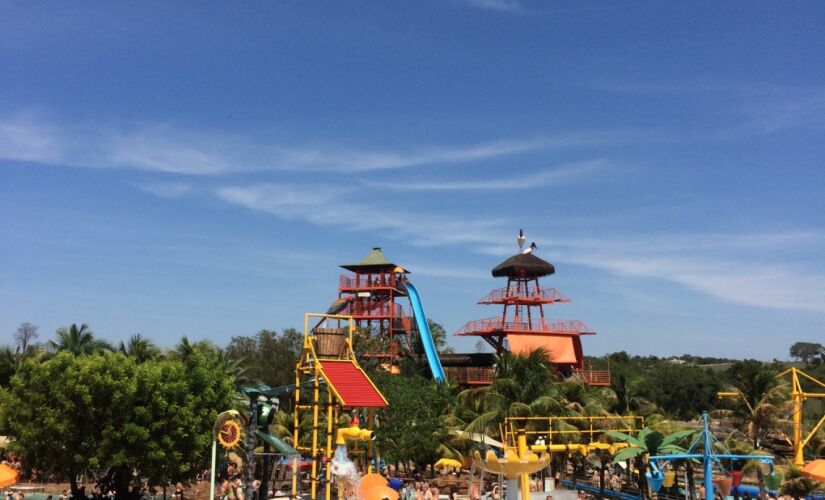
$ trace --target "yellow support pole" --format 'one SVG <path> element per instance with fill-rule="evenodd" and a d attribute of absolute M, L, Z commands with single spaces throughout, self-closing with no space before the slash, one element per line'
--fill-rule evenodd
<path fill-rule="evenodd" d="M 311 472 L 312 476 L 311 481 L 311 498 L 316 499 L 317 489 L 318 459 L 318 445 L 319 405 L 319 371 L 316 364 L 313 388 L 313 413 L 312 452 L 312 465 Z"/>
<path fill-rule="evenodd" d="M 803 420 L 803 412 L 804 394 L 801 390 L 796 368 L 792 368 L 792 390 L 791 394 L 793 405 L 793 437 L 794 459 L 794 464 L 800 467 L 804 466 L 804 449 L 802 436 Z"/>
<path fill-rule="evenodd" d="M 368 449 L 367 453 L 368 457 L 368 462 L 367 473 L 373 473 L 373 442 L 371 439 L 368 443 Z M 367 411 L 367 428 L 370 429 L 375 430 L 374 425 L 375 419 L 374 408 L 369 408 Z"/>
<path fill-rule="evenodd" d="M 529 451 L 527 444 L 526 434 L 524 429 L 519 429 L 517 434 L 518 454 L 520 458 L 526 458 Z M 530 491 L 529 474 L 522 474 L 519 476 L 520 492 L 521 500 L 530 500 Z"/>
<path fill-rule="evenodd" d="M 300 386 L 301 360 L 299 360 L 296 367 L 295 374 L 296 391 L 295 392 L 295 404 L 293 424 L 293 444 L 297 449 L 300 443 L 299 438 L 299 423 L 300 421 L 299 414 L 301 406 L 300 403 Z M 292 483 L 292 498 L 293 500 L 297 499 L 299 470 L 294 468 L 296 465 L 293 460 Z"/>
<path fill-rule="evenodd" d="M 825 416 L 823 416 L 807 437 L 803 437 L 804 430 L 803 425 L 803 408 L 805 399 L 810 398 L 825 398 L 825 393 L 805 392 L 801 386 L 800 375 L 819 386 L 825 388 L 825 383 L 821 382 L 795 367 L 793 367 L 777 375 L 779 378 L 790 374 L 791 378 L 792 388 L 791 394 L 793 409 L 792 419 L 793 421 L 793 437 L 792 442 L 794 454 L 794 464 L 800 467 L 804 466 L 804 448 L 825 420 Z"/>
<path fill-rule="evenodd" d="M 333 454 L 332 448 L 333 434 L 333 425 L 334 409 L 332 392 L 328 390 L 327 393 L 328 397 L 327 408 L 327 424 L 326 447 L 327 462 L 326 467 L 326 500 L 331 500 L 331 487 L 332 483 L 331 470 L 331 461 Z"/>

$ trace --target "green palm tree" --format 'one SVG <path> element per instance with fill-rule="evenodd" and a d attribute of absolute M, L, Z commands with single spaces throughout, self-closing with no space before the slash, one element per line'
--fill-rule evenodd
<path fill-rule="evenodd" d="M 765 438 L 769 430 L 788 426 L 787 419 L 783 418 L 783 414 L 787 414 L 787 385 L 777 378 L 777 370 L 766 367 L 757 361 L 747 361 L 736 364 L 732 369 L 732 387 L 740 396 L 730 400 L 730 408 L 714 412 L 728 418 L 743 432 L 751 438 L 754 449 L 758 449 L 760 440 Z"/>
<path fill-rule="evenodd" d="M 218 364 L 224 372 L 228 374 L 232 379 L 236 388 L 239 389 L 242 387 L 247 386 L 254 382 L 248 375 L 248 371 L 243 359 L 234 357 L 224 349 L 217 348 L 215 354 Z"/>
<path fill-rule="evenodd" d="M 249 385 L 254 382 L 247 374 L 247 367 L 242 359 L 234 357 L 226 350 L 218 347 L 208 340 L 204 340 L 193 342 L 189 340 L 187 336 L 183 336 L 180 342 L 176 345 L 175 349 L 169 352 L 168 356 L 174 359 L 184 360 L 196 352 L 200 353 L 205 356 L 214 358 L 217 366 L 229 376 L 231 377 L 233 384 L 238 392 L 240 399 L 247 399 L 241 392 L 241 388 Z"/>
<path fill-rule="evenodd" d="M 206 340 L 197 341 L 193 342 L 189 340 L 187 336 L 183 336 L 179 342 L 169 354 L 174 359 L 184 359 L 186 358 L 196 351 L 206 354 L 213 354 L 217 349 L 212 343 Z"/>
<path fill-rule="evenodd" d="M 143 363 L 143 362 L 158 358 L 160 355 L 160 351 L 151 340 L 144 337 L 140 334 L 132 335 L 126 345 L 121 340 L 118 351 L 129 357 L 134 358 L 137 363 Z"/>
<path fill-rule="evenodd" d="M 619 370 L 612 379 L 612 386 L 617 398 L 617 403 L 625 414 L 631 414 L 634 410 L 638 413 L 647 413 L 653 405 L 644 395 L 644 386 L 645 378 L 637 373 L 625 373 Z"/>
<path fill-rule="evenodd" d="M 617 398 L 615 393 L 612 389 L 605 387 L 598 387 L 589 385 L 578 379 L 571 378 L 558 383 L 557 388 L 567 402 L 567 407 L 569 411 L 582 416 L 606 416 L 612 413 L 608 410 L 617 404 Z"/>
<path fill-rule="evenodd" d="M 636 437 L 628 434 L 616 431 L 608 431 L 606 434 L 617 441 L 626 443 L 630 446 L 620 450 L 613 456 L 613 464 L 633 459 L 640 470 L 639 478 L 639 488 L 644 498 L 647 490 L 647 484 L 644 472 L 647 467 L 648 457 L 663 454 L 683 453 L 685 449 L 677 443 L 696 432 L 692 430 L 684 430 L 665 435 L 648 427 L 644 427 Z"/>
<path fill-rule="evenodd" d="M 534 415 L 567 415 L 572 413 L 562 392 L 546 352 L 542 349 L 537 349 L 527 354 L 518 354 L 504 353 L 497 357 L 494 377 L 491 386 L 465 390 L 459 397 L 465 411 L 474 407 L 478 413 L 467 424 L 465 431 L 500 437 L 499 427 L 507 417 L 524 417 Z"/>
<path fill-rule="evenodd" d="M 49 341 L 48 345 L 51 350 L 56 352 L 63 351 L 69 352 L 77 356 L 93 354 L 105 351 L 112 350 L 112 347 L 105 341 L 94 338 L 94 334 L 86 324 L 82 324 L 79 328 L 74 322 L 69 328 L 62 327 L 57 330 L 57 339 Z"/>

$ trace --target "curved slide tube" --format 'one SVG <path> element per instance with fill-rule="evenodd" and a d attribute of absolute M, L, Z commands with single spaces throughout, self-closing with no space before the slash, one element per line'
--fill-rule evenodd
<path fill-rule="evenodd" d="M 433 377 L 438 382 L 444 382 L 446 378 L 444 371 L 441 365 L 431 332 L 421 304 L 420 297 L 417 290 L 409 281 L 405 283 L 412 307 L 415 319 Z"/>
<path fill-rule="evenodd" d="M 274 447 L 277 452 L 282 454 L 286 457 L 291 458 L 300 457 L 300 453 L 294 448 L 276 436 L 256 430 L 256 435 L 264 441 Z"/>

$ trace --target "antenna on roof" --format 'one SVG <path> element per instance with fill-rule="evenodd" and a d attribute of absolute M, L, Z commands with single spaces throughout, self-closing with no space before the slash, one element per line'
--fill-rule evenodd
<path fill-rule="evenodd" d="M 523 231 L 523 229 L 519 229 L 519 236 L 517 240 L 520 249 L 523 249 L 526 240 Z"/>

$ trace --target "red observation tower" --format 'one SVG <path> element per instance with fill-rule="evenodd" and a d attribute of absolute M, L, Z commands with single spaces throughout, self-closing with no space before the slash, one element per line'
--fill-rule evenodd
<path fill-rule="evenodd" d="M 379 247 L 375 247 L 359 263 L 340 266 L 353 274 L 339 276 L 339 300 L 334 303 L 330 310 L 337 309 L 342 314 L 352 316 L 357 327 L 369 329 L 374 337 L 387 340 L 387 348 L 382 352 L 369 353 L 373 357 L 395 358 L 399 354 L 396 336 L 405 335 L 408 340 L 411 329 L 410 317 L 406 315 L 402 306 L 397 300 L 408 301 L 406 289 L 398 283 L 407 275 L 407 270 L 389 261 Z"/>
<path fill-rule="evenodd" d="M 594 331 L 581 321 L 550 319 L 545 317 L 544 306 L 571 301 L 554 288 L 542 288 L 538 279 L 555 274 L 555 266 L 534 255 L 535 243 L 530 248 L 507 259 L 492 270 L 493 277 L 507 277 L 507 285 L 503 288 L 495 289 L 479 300 L 478 304 L 503 306 L 501 316 L 467 322 L 455 335 L 461 336 L 479 336 L 499 352 L 527 353 L 540 347 L 549 352 L 551 361 L 563 376 L 581 376 L 590 385 L 610 385 L 609 372 L 585 370 L 581 335 L 595 335 Z"/>

